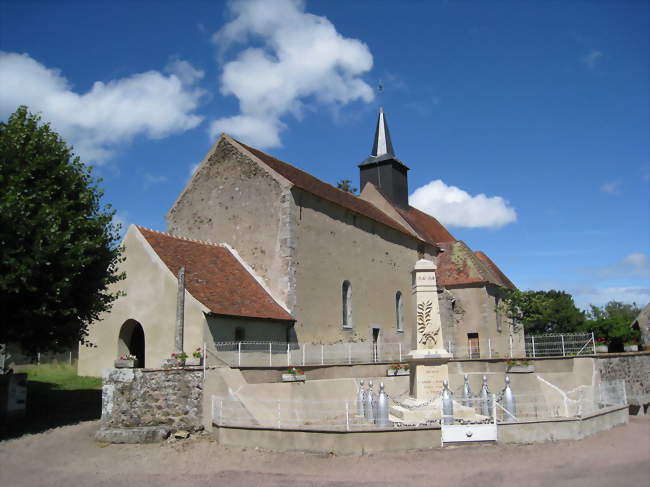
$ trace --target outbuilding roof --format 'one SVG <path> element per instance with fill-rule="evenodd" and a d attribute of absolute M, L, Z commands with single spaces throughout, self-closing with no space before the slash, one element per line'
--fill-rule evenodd
<path fill-rule="evenodd" d="M 213 313 L 223 315 L 264 319 L 294 321 L 290 313 L 281 306 L 239 260 L 227 246 L 177 237 L 139 226 L 136 227 L 170 271 L 177 277 L 181 267 L 185 267 L 185 284 L 187 291 Z"/>

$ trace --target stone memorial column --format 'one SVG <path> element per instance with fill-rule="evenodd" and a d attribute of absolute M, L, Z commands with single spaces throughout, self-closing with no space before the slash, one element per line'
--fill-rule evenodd
<path fill-rule="evenodd" d="M 417 261 L 412 272 L 412 286 L 416 307 L 416 318 L 415 349 L 409 353 L 407 360 L 410 364 L 410 391 L 412 396 L 419 400 L 426 400 L 437 396 L 443 390 L 443 381 L 448 380 L 448 368 L 447 363 L 451 356 L 445 348 L 439 306 L 436 279 L 436 265 L 430 260 L 422 259 Z"/>

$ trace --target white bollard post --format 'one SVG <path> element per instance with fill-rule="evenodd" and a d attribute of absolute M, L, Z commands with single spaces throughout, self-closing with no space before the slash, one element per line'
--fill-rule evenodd
<path fill-rule="evenodd" d="M 272 344 L 273 343 L 269 342 L 269 366 L 272 366 Z"/>
<path fill-rule="evenodd" d="M 238 366 L 241 367 L 241 342 L 238 342 Z"/>
<path fill-rule="evenodd" d="M 564 336 L 562 333 L 561 337 L 562 351 L 562 355 L 563 357 L 566 356 L 565 351 L 565 347 Z"/>

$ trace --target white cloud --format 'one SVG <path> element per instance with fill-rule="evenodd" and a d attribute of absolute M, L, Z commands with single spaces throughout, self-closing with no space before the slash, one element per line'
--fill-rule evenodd
<path fill-rule="evenodd" d="M 169 177 L 162 175 L 155 175 L 148 172 L 144 174 L 144 185 L 145 189 L 149 187 L 154 185 L 163 183 L 167 181 Z"/>
<path fill-rule="evenodd" d="M 596 66 L 603 56 L 603 52 L 593 49 L 589 53 L 582 57 L 581 60 L 590 70 L 595 70 Z"/>
<path fill-rule="evenodd" d="M 0 52 L 0 117 L 6 119 L 20 104 L 27 105 L 32 112 L 39 112 L 66 141 L 72 145 L 85 162 L 93 161 L 101 163 L 108 159 L 119 145 L 127 142 L 136 136 L 145 136 L 152 139 L 157 139 L 195 128 L 203 119 L 194 113 L 203 92 L 193 84 L 204 75 L 185 61 L 177 60 L 170 64 L 171 75 L 166 76 L 157 71 L 150 71 L 106 82 L 97 81 L 86 93 L 76 93 L 66 78 L 56 69 L 48 68 L 26 54 Z"/>
<path fill-rule="evenodd" d="M 589 304 L 601 306 L 611 301 L 617 301 L 625 303 L 635 303 L 643 308 L 650 300 L 650 288 L 639 286 L 621 286 L 619 287 L 583 287 L 570 290 L 577 305 L 584 309 L 588 309 Z"/>
<path fill-rule="evenodd" d="M 498 228 L 516 221 L 517 217 L 515 209 L 511 207 L 507 201 L 498 196 L 488 197 L 483 194 L 473 196 L 458 187 L 446 185 L 442 180 L 435 180 L 415 190 L 409 198 L 409 204 L 433 216 L 445 225 L 472 228 Z"/>
<path fill-rule="evenodd" d="M 213 39 L 222 52 L 235 44 L 255 42 L 255 47 L 248 47 L 239 52 L 235 59 L 225 64 L 220 80 L 220 90 L 223 95 L 233 95 L 239 99 L 240 114 L 214 121 L 209 128 L 212 138 L 222 130 L 259 148 L 281 146 L 280 133 L 285 127 L 281 119 L 289 114 L 300 119 L 305 105 L 314 103 L 323 106 L 341 106 L 357 100 L 368 102 L 374 98 L 373 89 L 359 77 L 372 68 L 373 60 L 367 46 L 358 40 L 343 37 L 328 19 L 305 12 L 304 2 L 297 0 L 253 0 L 230 2 L 229 7 L 235 18 L 214 34 Z"/>
<path fill-rule="evenodd" d="M 650 278 L 650 263 L 646 254 L 638 252 L 640 253 L 631 253 L 618 262 L 616 264 L 595 269 L 595 274 L 604 278 Z"/>
<path fill-rule="evenodd" d="M 605 193 L 612 194 L 618 194 L 619 190 L 620 182 L 616 181 L 610 181 L 612 182 L 607 182 L 602 184 L 600 187 L 600 191 Z"/>

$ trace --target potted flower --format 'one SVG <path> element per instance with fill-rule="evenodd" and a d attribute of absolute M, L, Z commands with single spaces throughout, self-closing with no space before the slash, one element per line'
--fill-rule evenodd
<path fill-rule="evenodd" d="M 171 356 L 171 360 L 174 367 L 181 367 L 185 366 L 186 361 L 188 357 L 188 355 L 183 351 L 179 353 L 172 353 Z"/>
<path fill-rule="evenodd" d="M 136 368 L 138 365 L 138 360 L 136 356 L 131 354 L 123 354 L 115 360 L 114 364 L 115 368 Z"/>
<path fill-rule="evenodd" d="M 195 350 L 192 354 L 192 356 L 187 358 L 185 362 L 185 365 L 192 366 L 198 366 L 202 365 L 203 358 L 202 349 L 203 348 L 199 347 L 195 349 Z"/>
<path fill-rule="evenodd" d="M 595 342 L 595 349 L 596 353 L 607 353 L 608 351 L 608 343 L 606 338 L 602 337 L 598 338 L 596 338 Z"/>
<path fill-rule="evenodd" d="M 386 372 L 387 376 L 396 376 L 409 375 L 409 365 L 405 363 L 392 363 L 388 368 Z"/>
<path fill-rule="evenodd" d="M 639 350 L 638 340 L 637 338 L 633 338 L 628 340 L 624 343 L 624 351 L 627 352 L 635 352 Z"/>
<path fill-rule="evenodd" d="M 531 373 L 535 371 L 535 366 L 526 360 L 518 360 L 510 359 L 506 361 L 507 373 Z"/>
<path fill-rule="evenodd" d="M 293 367 L 289 367 L 286 372 L 282 374 L 282 382 L 290 382 L 305 381 L 305 372 L 301 369 Z"/>

